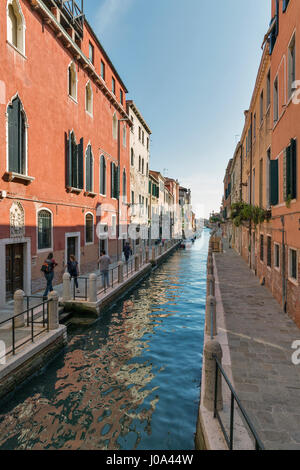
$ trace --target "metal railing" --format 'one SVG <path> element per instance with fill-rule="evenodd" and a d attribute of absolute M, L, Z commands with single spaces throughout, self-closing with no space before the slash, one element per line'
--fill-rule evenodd
<path fill-rule="evenodd" d="M 78 283 L 78 288 L 79 292 L 76 292 L 77 288 L 75 282 L 75 278 L 71 278 L 71 279 L 73 283 L 73 300 L 80 299 L 84 299 L 86 302 L 88 299 L 88 277 L 80 276 L 79 276 L 76 278 Z M 83 292 L 82 294 L 82 289 L 80 289 L 80 287 L 83 283 Z"/>
<path fill-rule="evenodd" d="M 250 419 L 240 401 L 229 379 L 221 365 L 216 356 L 213 356 L 216 362 L 215 388 L 214 401 L 214 418 L 217 418 L 221 427 L 223 434 L 229 449 L 233 451 L 234 437 L 234 405 L 236 401 L 236 403 L 254 439 L 255 443 L 255 450 L 264 450 L 264 447 Z M 217 409 L 218 385 L 218 372 L 220 371 L 229 388 L 231 393 L 230 416 L 230 423 L 229 436 L 226 430 L 219 413 Z"/>
<path fill-rule="evenodd" d="M 127 261 L 129 262 L 125 262 L 124 267 L 124 274 L 126 279 L 128 279 L 129 275 L 134 271 L 134 258 L 131 258 Z"/>
<path fill-rule="evenodd" d="M 108 279 L 109 285 L 106 285 L 105 279 L 104 277 L 104 273 L 100 273 L 97 277 L 98 279 L 100 278 L 101 279 L 103 284 L 100 288 L 101 289 L 97 289 L 97 294 L 106 293 L 106 292 L 108 288 L 113 288 L 117 283 L 118 285 L 118 271 L 119 267 L 117 266 L 114 267 L 109 269 L 108 272 Z M 117 273 L 116 280 L 115 277 L 115 271 Z"/>
<path fill-rule="evenodd" d="M 34 340 L 44 332 L 49 332 L 49 304 L 52 300 L 43 300 L 43 302 L 28 308 L 24 311 L 18 314 L 14 315 L 10 318 L 0 322 L 0 338 L 1 336 L 1 328 L 5 326 L 10 327 L 11 325 L 11 346 L 5 349 L 5 353 L 0 359 L 0 360 L 10 355 L 15 355 L 18 350 L 27 343 L 34 343 Z M 22 318 L 21 322 L 22 324 L 24 318 L 24 326 L 22 329 L 22 333 L 27 332 L 29 334 L 19 340 L 17 338 L 17 331 L 21 328 L 15 324 L 19 318 Z M 27 296 L 27 306 L 31 297 L 38 299 L 42 297 L 34 296 Z M 39 328 L 34 328 L 37 324 Z M 9 328 L 2 328 L 5 330 Z"/>

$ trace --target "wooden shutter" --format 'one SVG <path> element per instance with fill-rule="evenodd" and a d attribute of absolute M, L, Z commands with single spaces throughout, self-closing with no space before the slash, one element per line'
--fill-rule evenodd
<path fill-rule="evenodd" d="M 274 206 L 278 204 L 279 193 L 278 190 L 278 175 L 279 177 L 278 168 L 278 160 L 271 160 L 270 163 L 270 204 Z"/>
<path fill-rule="evenodd" d="M 114 195 L 114 186 L 115 170 L 115 166 L 113 162 L 111 164 L 111 196 L 112 198 L 116 197 Z"/>
<path fill-rule="evenodd" d="M 71 187 L 72 187 L 72 165 L 73 161 L 72 154 L 72 135 L 70 131 L 69 132 L 68 137 L 66 145 L 66 161 L 67 159 L 66 168 L 66 186 Z"/>
<path fill-rule="evenodd" d="M 297 142 L 294 138 L 291 141 L 291 166 L 290 170 L 291 174 L 291 195 L 292 199 L 296 199 L 297 195 Z"/>
<path fill-rule="evenodd" d="M 77 155 L 78 161 L 78 186 L 76 186 L 80 189 L 83 189 L 84 185 L 84 181 L 83 177 L 84 173 L 84 167 L 83 148 L 83 138 L 81 138 L 79 145 L 78 143 Z"/>
<path fill-rule="evenodd" d="M 284 149 L 283 154 L 283 198 L 285 202 L 287 199 L 287 149 Z"/>
<path fill-rule="evenodd" d="M 15 99 L 12 104 L 8 109 L 8 137 L 9 159 L 9 171 L 13 172 L 20 173 L 20 135 L 19 137 L 20 129 L 20 103 L 19 99 Z"/>
<path fill-rule="evenodd" d="M 78 147 L 75 142 L 75 137 L 72 132 L 70 139 L 70 143 L 69 141 L 70 149 L 71 169 L 71 182 L 70 186 L 74 188 L 78 188 Z"/>
<path fill-rule="evenodd" d="M 119 198 L 120 190 L 120 167 L 115 165 L 115 171 L 114 188 L 114 196 L 117 200 Z"/>
<path fill-rule="evenodd" d="M 291 195 L 291 148 L 290 146 L 286 148 L 286 199 L 288 199 Z"/>

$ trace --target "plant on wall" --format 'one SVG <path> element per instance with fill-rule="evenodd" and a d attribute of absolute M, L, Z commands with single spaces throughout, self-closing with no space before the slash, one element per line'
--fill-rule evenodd
<path fill-rule="evenodd" d="M 239 227 L 241 224 L 253 222 L 255 226 L 262 223 L 267 220 L 268 221 L 270 217 L 269 211 L 264 210 L 258 206 L 254 206 L 243 202 L 240 202 L 232 204 L 231 209 L 231 218 L 235 226 Z"/>

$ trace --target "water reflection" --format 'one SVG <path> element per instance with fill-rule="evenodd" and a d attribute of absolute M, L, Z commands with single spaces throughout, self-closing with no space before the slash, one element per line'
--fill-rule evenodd
<path fill-rule="evenodd" d="M 70 341 L 66 352 L 47 368 L 43 375 L 34 378 L 17 393 L 0 411 L 0 448 L 7 449 L 192 449 L 199 395 L 199 382 L 201 374 L 201 357 L 204 321 L 205 291 L 205 265 L 207 242 L 197 250 L 197 243 L 192 251 L 176 253 L 131 295 L 110 310 L 104 312 L 102 318 L 95 324 L 88 327 L 73 327 L 69 334 Z"/>

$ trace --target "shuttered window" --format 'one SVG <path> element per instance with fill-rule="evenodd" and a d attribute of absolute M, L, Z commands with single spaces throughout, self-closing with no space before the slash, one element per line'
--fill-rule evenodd
<path fill-rule="evenodd" d="M 104 156 L 102 154 L 100 162 L 100 194 L 105 195 L 106 195 L 106 161 Z"/>
<path fill-rule="evenodd" d="M 46 249 L 50 249 L 52 246 L 52 217 L 50 212 L 46 210 L 43 210 L 38 213 L 38 249 L 41 250 Z"/>
<path fill-rule="evenodd" d="M 278 164 L 278 160 L 271 160 L 270 163 L 270 204 L 274 206 L 278 204 L 279 200 L 279 179 Z"/>
<path fill-rule="evenodd" d="M 89 145 L 86 152 L 86 191 L 88 192 L 92 192 L 93 190 L 93 160 L 92 149 L 90 145 Z"/>
<path fill-rule="evenodd" d="M 287 147 L 284 153 L 283 166 L 283 177 L 284 199 L 285 201 L 289 199 L 295 199 L 297 196 L 297 143 L 295 139 L 292 139 L 289 147 Z"/>
<path fill-rule="evenodd" d="M 72 131 L 69 135 L 67 150 L 67 186 L 78 189 L 83 189 L 83 170 L 84 172 L 83 166 L 84 162 L 83 161 L 83 138 L 81 139 L 79 144 L 77 146 L 75 137 Z"/>
<path fill-rule="evenodd" d="M 264 259 L 264 237 L 262 234 L 260 237 L 260 260 L 263 261 Z"/>
<path fill-rule="evenodd" d="M 8 171 L 20 174 L 25 175 L 26 171 L 26 133 L 25 116 L 22 107 L 20 99 L 18 97 L 13 100 L 12 104 L 8 106 Z"/>
<path fill-rule="evenodd" d="M 123 173 L 123 179 L 122 183 L 123 189 L 122 187 L 123 191 L 123 198 L 126 198 L 127 192 L 127 183 L 126 172 L 124 168 Z"/>
<path fill-rule="evenodd" d="M 271 257 L 272 249 L 272 239 L 269 235 L 267 238 L 267 266 L 270 267 L 272 266 L 272 255 Z"/>
<path fill-rule="evenodd" d="M 119 169 L 112 161 L 111 166 L 111 197 L 117 199 L 118 199 L 119 195 L 120 179 Z"/>
<path fill-rule="evenodd" d="M 85 229 L 86 243 L 93 243 L 93 235 L 94 225 L 93 218 L 92 214 L 87 214 L 86 216 L 85 225 Z"/>

